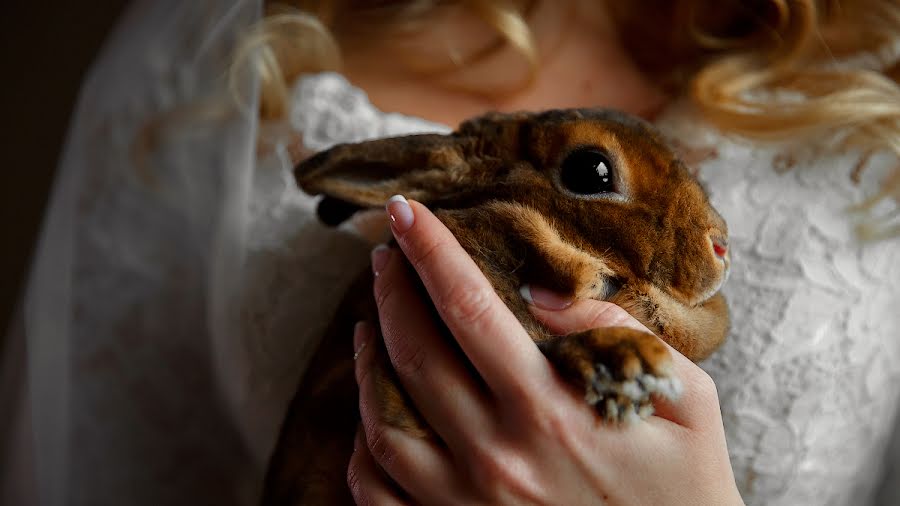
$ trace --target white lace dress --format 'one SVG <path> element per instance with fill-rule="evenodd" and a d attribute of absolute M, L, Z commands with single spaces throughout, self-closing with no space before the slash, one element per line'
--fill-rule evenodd
<path fill-rule="evenodd" d="M 298 191 L 291 176 L 286 146 L 271 151 L 256 145 L 260 125 L 240 108 L 195 107 L 197 97 L 227 96 L 220 77 L 231 60 L 229 38 L 261 15 L 259 0 L 139 0 L 125 16 L 85 85 L 60 170 L 24 304 L 24 330 L 11 336 L 27 345 L 1 360 L 21 367 L 28 393 L 0 406 L 12 418 L 11 446 L 0 469 L 0 504 L 255 504 L 265 463 L 296 381 L 347 284 L 368 262 L 369 243 L 347 226 L 333 231 L 315 222 L 314 200 Z M 752 145 L 703 127 L 689 107 L 675 106 L 658 122 L 665 133 L 698 150 L 716 149 L 698 168 L 716 206 L 729 223 L 733 273 L 725 288 L 732 310 L 732 332 L 726 344 L 703 365 L 717 380 L 735 475 L 746 503 L 754 505 L 866 505 L 878 482 L 898 400 L 895 387 L 900 373 L 900 240 L 861 245 L 853 236 L 846 208 L 871 194 L 888 167 L 887 160 L 875 160 L 858 186 L 848 180 L 854 160 Z M 340 142 L 425 131 L 448 132 L 448 127 L 375 110 L 362 92 L 335 74 L 320 74 L 296 85 L 289 123 L 312 151 Z M 253 110 L 253 79 L 238 87 Z"/>

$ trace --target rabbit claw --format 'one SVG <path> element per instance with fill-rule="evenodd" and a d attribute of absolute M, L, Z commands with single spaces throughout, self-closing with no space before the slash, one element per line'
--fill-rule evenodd
<path fill-rule="evenodd" d="M 681 393 L 681 382 L 671 374 L 672 359 L 664 345 L 653 335 L 625 328 L 604 328 L 562 337 L 544 348 L 547 355 L 563 375 L 585 391 L 585 400 L 596 409 L 601 418 L 610 423 L 632 423 L 653 413 L 652 395 L 656 395 L 675 400 Z"/>
<path fill-rule="evenodd" d="M 653 413 L 653 406 L 651 396 L 655 394 L 671 399 L 677 398 L 680 392 L 681 386 L 677 378 L 673 377 L 659 377 L 649 373 L 643 373 L 632 379 L 616 380 L 608 367 L 601 363 L 595 363 L 595 377 L 586 388 L 585 400 L 594 407 L 605 421 L 611 423 L 631 423 L 649 416 Z"/>

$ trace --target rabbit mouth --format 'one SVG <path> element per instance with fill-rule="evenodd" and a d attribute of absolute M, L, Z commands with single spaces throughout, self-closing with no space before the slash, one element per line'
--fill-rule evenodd
<path fill-rule="evenodd" d="M 585 291 L 584 295 L 589 298 L 602 301 L 610 301 L 620 293 L 624 285 L 623 281 L 615 277 L 598 273 L 599 280 L 591 285 L 591 289 Z"/>
<path fill-rule="evenodd" d="M 707 239 L 709 250 L 712 254 L 712 269 L 719 274 L 718 279 L 714 284 L 699 294 L 696 298 L 695 305 L 703 304 L 718 293 L 727 281 L 730 274 L 731 256 L 731 252 L 728 246 L 727 236 L 721 233 L 716 230 L 707 234 Z"/>
<path fill-rule="evenodd" d="M 617 295 L 620 291 L 622 289 L 623 283 L 619 280 L 615 278 L 608 278 L 604 278 L 603 286 L 603 290 L 602 294 L 598 298 L 598 300 L 608 301 Z"/>
<path fill-rule="evenodd" d="M 723 260 L 723 272 L 718 282 L 709 289 L 703 292 L 698 298 L 696 305 L 703 304 L 719 292 L 727 281 L 730 275 L 730 262 Z"/>

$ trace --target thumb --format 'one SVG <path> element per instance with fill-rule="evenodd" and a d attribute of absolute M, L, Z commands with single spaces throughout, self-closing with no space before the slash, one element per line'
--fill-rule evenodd
<path fill-rule="evenodd" d="M 540 320 L 554 334 L 562 335 L 602 327 L 627 327 L 652 333 L 644 326 L 622 308 L 609 302 L 586 299 L 573 302 L 569 299 L 541 287 L 525 285 L 521 290 L 523 297 L 529 304 L 529 308 L 534 316 Z"/>

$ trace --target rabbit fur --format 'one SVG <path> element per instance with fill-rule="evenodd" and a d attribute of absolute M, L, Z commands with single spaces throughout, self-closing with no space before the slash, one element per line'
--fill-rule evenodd
<path fill-rule="evenodd" d="M 335 146 L 298 164 L 295 179 L 306 193 L 323 196 L 318 213 L 324 222 L 336 225 L 360 209 L 379 207 L 392 195 L 401 194 L 426 204 L 457 238 L 556 369 L 581 391 L 602 418 L 612 422 L 638 419 L 652 412 L 651 393 L 676 398 L 679 384 L 671 375 L 671 356 L 653 335 L 624 328 L 599 329 L 555 337 L 531 315 L 519 289 L 527 283 L 543 286 L 578 299 L 601 299 L 616 303 L 684 355 L 697 362 L 719 347 L 728 331 L 727 305 L 719 291 L 729 269 L 726 223 L 711 206 L 702 187 L 648 123 L 620 112 L 597 109 L 572 109 L 536 113 L 490 114 L 466 121 L 451 135 L 417 135 Z M 350 338 L 354 321 L 378 319 L 371 291 L 372 275 L 366 271 L 348 293 L 291 404 L 266 476 L 264 504 L 352 504 L 344 477 L 359 414 Z M 379 408 L 386 422 L 423 437 L 431 437 L 400 388 L 383 351 L 377 361 Z"/>

